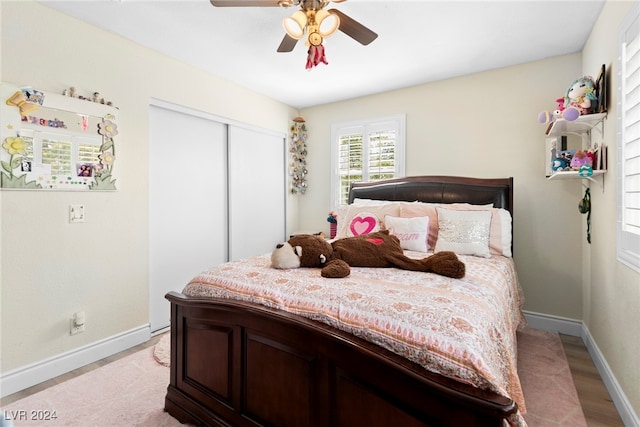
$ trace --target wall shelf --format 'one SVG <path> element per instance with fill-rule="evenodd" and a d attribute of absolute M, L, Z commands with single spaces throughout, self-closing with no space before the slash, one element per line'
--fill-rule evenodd
<path fill-rule="evenodd" d="M 561 171 L 557 172 L 546 178 L 549 180 L 555 180 L 578 179 L 586 179 L 593 182 L 600 184 L 595 178 L 600 176 L 604 180 L 604 175 L 608 170 L 594 170 L 592 176 L 580 176 L 579 171 Z"/>
<path fill-rule="evenodd" d="M 581 138 L 583 150 L 592 149 L 597 149 L 598 160 L 598 164 L 594 166 L 593 174 L 590 176 L 581 176 L 577 170 L 566 171 L 562 170 L 554 172 L 546 178 L 550 180 L 585 179 L 598 184 L 604 186 L 604 175 L 607 171 L 607 158 L 606 147 L 602 143 L 602 139 L 604 135 L 604 121 L 607 117 L 607 113 L 596 113 L 581 116 L 573 121 L 568 121 L 564 119 L 558 119 L 550 124 L 547 129 L 545 134 L 548 140 L 553 139 L 557 141 L 560 137 L 571 134 L 579 136 Z M 592 130 L 599 131 L 599 143 L 592 142 Z M 550 157 L 547 161 L 554 160 Z M 600 158 L 604 155 L 604 159 Z M 596 180 L 599 176 L 600 180 Z"/>
<path fill-rule="evenodd" d="M 591 114 L 580 116 L 574 121 L 568 121 L 564 119 L 558 119 L 551 123 L 547 129 L 546 134 L 548 136 L 559 136 L 569 134 L 582 134 L 589 131 L 604 120 L 608 113 L 597 113 L 595 114 Z"/>

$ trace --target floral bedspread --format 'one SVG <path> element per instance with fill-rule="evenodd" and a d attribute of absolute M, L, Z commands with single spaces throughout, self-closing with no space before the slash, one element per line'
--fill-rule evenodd
<path fill-rule="evenodd" d="M 495 255 L 488 259 L 469 256 L 458 256 L 466 265 L 466 278 L 453 279 L 433 274 L 394 269 L 352 268 L 350 277 L 342 279 L 321 278 L 319 269 L 276 270 L 270 267 L 270 256 L 264 255 L 223 264 L 197 275 L 182 292 L 188 296 L 226 298 L 256 303 L 290 312 L 325 323 L 379 345 L 423 366 L 429 370 L 508 397 L 516 402 L 521 414 L 525 413 L 524 399 L 517 372 L 517 353 L 516 330 L 523 320 L 520 309 L 523 299 L 512 259 Z M 406 252 L 410 256 L 420 257 L 425 254 Z"/>

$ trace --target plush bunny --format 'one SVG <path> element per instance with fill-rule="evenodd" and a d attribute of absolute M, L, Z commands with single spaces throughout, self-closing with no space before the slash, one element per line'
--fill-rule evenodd
<path fill-rule="evenodd" d="M 416 271 L 430 272 L 453 278 L 462 278 L 465 274 L 465 266 L 453 252 L 440 252 L 422 259 L 415 259 L 405 256 L 399 240 L 396 236 L 390 235 L 388 230 L 383 230 L 373 233 L 335 240 L 331 243 L 318 236 L 304 234 L 294 236 L 284 243 L 278 245 L 271 255 L 271 267 L 285 269 L 304 267 L 322 268 L 321 276 L 331 278 L 340 278 L 347 277 L 350 273 L 350 267 L 395 268 Z"/>

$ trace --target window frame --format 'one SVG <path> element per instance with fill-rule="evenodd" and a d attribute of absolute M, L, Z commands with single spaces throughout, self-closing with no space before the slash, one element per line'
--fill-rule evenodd
<path fill-rule="evenodd" d="M 367 136 L 370 132 L 379 132 L 392 129 L 396 131 L 396 140 L 394 152 L 394 160 L 395 166 L 394 177 L 397 178 L 405 176 L 406 164 L 405 158 L 406 144 L 406 114 L 397 114 L 395 115 L 332 124 L 331 129 L 331 184 L 330 201 L 331 209 L 336 209 L 341 206 L 340 199 L 340 173 L 339 166 L 340 144 L 340 136 L 347 134 L 361 132 L 363 136 L 363 182 L 369 182 L 368 176 L 365 177 L 366 173 L 366 168 L 365 163 L 369 157 L 370 149 Z M 386 125 L 388 122 L 391 126 Z"/>
<path fill-rule="evenodd" d="M 616 210 L 617 218 L 616 222 L 617 234 L 616 244 L 617 245 L 617 260 L 640 273 L 640 235 L 625 229 L 626 222 L 624 214 L 626 207 L 626 180 L 630 175 L 625 169 L 625 162 L 627 158 L 625 151 L 625 145 L 629 142 L 626 125 L 628 125 L 626 113 L 632 109 L 640 109 L 640 103 L 637 99 L 632 106 L 627 105 L 626 93 L 630 93 L 625 86 L 625 76 L 629 76 L 627 65 L 634 64 L 634 74 L 640 74 L 640 57 L 640 48 L 635 53 L 635 61 L 629 61 L 626 57 L 627 34 L 631 33 L 640 26 L 640 9 L 635 6 L 621 24 L 618 31 L 618 55 L 617 110 L 617 125 L 618 129 L 617 136 L 617 203 Z M 638 137 L 631 136 L 636 142 L 640 141 Z M 640 43 L 640 38 L 636 37 L 635 44 Z M 640 123 L 636 120 L 635 127 L 640 127 Z M 634 91 L 640 91 L 640 86 L 636 86 Z M 634 173 L 636 177 L 640 178 Z"/>

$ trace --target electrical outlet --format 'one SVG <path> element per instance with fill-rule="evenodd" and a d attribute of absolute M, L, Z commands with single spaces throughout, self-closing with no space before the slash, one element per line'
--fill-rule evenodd
<path fill-rule="evenodd" d="M 70 205 L 69 208 L 69 222 L 72 223 L 83 223 L 85 219 L 85 214 L 84 205 L 80 204 L 78 205 Z"/>
<path fill-rule="evenodd" d="M 70 335 L 74 335 L 85 331 L 85 312 L 78 312 L 71 318 Z"/>

